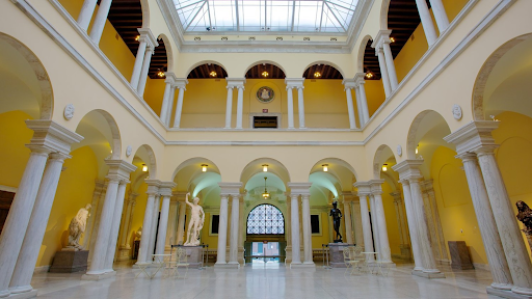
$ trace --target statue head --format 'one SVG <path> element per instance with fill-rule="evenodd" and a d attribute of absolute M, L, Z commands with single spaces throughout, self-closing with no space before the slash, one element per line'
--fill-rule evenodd
<path fill-rule="evenodd" d="M 525 202 L 521 201 L 517 201 L 516 204 L 516 206 L 519 212 L 527 212 L 531 211 L 530 208 Z"/>
<path fill-rule="evenodd" d="M 334 201 L 332 204 L 334 209 L 335 208 L 336 210 L 337 206 L 337 201 Z"/>
<path fill-rule="evenodd" d="M 92 206 L 91 204 L 87 204 L 85 208 L 87 210 L 89 210 L 93 207 Z"/>
<path fill-rule="evenodd" d="M 197 205 L 198 204 L 200 200 L 199 197 L 195 197 L 193 200 L 193 203 Z"/>

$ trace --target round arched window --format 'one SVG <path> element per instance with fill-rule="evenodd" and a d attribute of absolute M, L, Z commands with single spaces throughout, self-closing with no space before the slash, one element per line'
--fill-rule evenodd
<path fill-rule="evenodd" d="M 273 234 L 271 235 L 280 234 L 284 234 L 284 218 L 282 212 L 276 207 L 272 205 L 268 204 L 261 204 L 253 209 L 249 214 L 247 220 L 247 234 Z"/>

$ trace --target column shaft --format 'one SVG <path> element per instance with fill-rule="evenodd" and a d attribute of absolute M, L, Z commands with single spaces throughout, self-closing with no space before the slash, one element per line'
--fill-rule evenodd
<path fill-rule="evenodd" d="M 375 203 L 375 211 L 376 221 L 378 224 L 378 233 L 380 249 L 379 255 L 380 257 L 380 261 L 386 263 L 392 263 L 391 258 L 391 254 L 388 237 L 385 217 L 383 204 L 382 197 L 380 193 L 374 193 Z"/>
<path fill-rule="evenodd" d="M 227 86 L 227 93 L 226 108 L 225 127 L 227 129 L 231 129 L 232 108 L 233 96 L 233 86 Z"/>
<path fill-rule="evenodd" d="M 304 102 L 304 98 L 303 91 L 304 87 L 300 86 L 297 87 L 298 93 L 298 100 L 299 120 L 299 128 L 301 129 L 305 128 L 305 119 Z"/>
<path fill-rule="evenodd" d="M 177 244 L 183 244 L 184 231 L 185 223 L 186 207 L 186 203 L 182 201 L 180 201 L 179 214 L 177 234 Z"/>
<path fill-rule="evenodd" d="M 10 284 L 9 290 L 13 293 L 21 293 L 33 290 L 30 284 L 45 232 L 52 207 L 57 187 L 65 157 L 59 154 L 52 154 L 47 164 L 31 215 L 29 223 L 13 274 Z"/>
<path fill-rule="evenodd" d="M 359 86 L 360 101 L 361 103 L 362 111 L 364 119 L 364 124 L 368 122 L 370 117 L 369 116 L 369 112 L 368 108 L 366 95 L 365 90 L 364 83 L 360 83 Z"/>
<path fill-rule="evenodd" d="M 96 44 L 99 44 L 107 19 L 109 12 L 111 6 L 112 0 L 102 0 L 101 2 L 97 13 L 90 33 L 90 37 L 92 41 Z"/>
<path fill-rule="evenodd" d="M 132 74 L 131 81 L 130 79 L 131 87 L 136 91 L 139 83 L 141 72 L 146 51 L 147 44 L 145 40 L 141 37 L 135 61 L 134 68 Z"/>
<path fill-rule="evenodd" d="M 243 108 L 243 94 L 244 86 L 242 85 L 243 86 L 238 86 L 237 109 L 236 129 L 242 129 Z"/>
<path fill-rule="evenodd" d="M 301 264 L 300 249 L 299 218 L 298 195 L 292 194 L 291 197 L 291 228 L 292 232 L 291 236 L 292 240 L 292 264 L 294 265 Z"/>
<path fill-rule="evenodd" d="M 176 112 L 175 112 L 173 128 L 180 128 L 180 124 L 182 115 L 182 109 L 184 97 L 184 93 L 185 89 L 184 87 L 178 87 L 179 89 L 178 98 L 176 108 Z"/>
<path fill-rule="evenodd" d="M 165 247 L 170 250 L 170 246 L 176 244 L 177 228 L 178 205 L 178 202 L 174 200 L 172 200 L 171 199 L 169 208 L 168 225 L 167 229 Z"/>
<path fill-rule="evenodd" d="M 104 268 L 107 272 L 112 272 L 113 261 L 114 259 L 120 226 L 121 219 L 125 197 L 126 186 L 128 182 L 126 181 L 121 181 L 118 188 L 117 195 L 115 200 L 115 204 L 110 228 L 110 232 L 105 261 Z"/>
<path fill-rule="evenodd" d="M 168 220 L 170 204 L 170 196 L 165 195 L 162 200 L 162 204 L 160 216 L 159 227 L 157 238 L 156 251 L 157 254 L 164 254 L 166 239 L 167 234 Z"/>
<path fill-rule="evenodd" d="M 143 222 L 139 253 L 138 256 L 137 263 L 140 264 L 149 263 L 149 257 L 148 253 L 149 249 L 149 244 L 152 221 L 156 193 L 151 191 L 148 195 L 146 207 Z"/>
<path fill-rule="evenodd" d="M 151 62 L 152 56 L 155 50 L 151 48 L 147 48 L 144 59 L 137 89 L 137 92 L 140 97 L 143 97 L 148 77 L 149 69 Z"/>
<path fill-rule="evenodd" d="M 352 230 L 351 211 L 350 206 L 350 202 L 344 199 L 344 217 L 346 232 L 346 242 L 349 244 L 353 244 Z"/>
<path fill-rule="evenodd" d="M 302 204 L 302 215 L 303 219 L 302 220 L 303 227 L 304 243 L 304 264 L 309 264 L 314 265 L 312 253 L 312 235 L 310 217 L 311 219 L 310 211 L 309 198 L 310 194 L 305 194 L 301 196 Z"/>
<path fill-rule="evenodd" d="M 460 157 L 462 159 L 466 176 L 474 207 L 479 227 L 491 272 L 493 280 L 492 287 L 499 289 L 511 289 L 513 283 L 507 261 L 505 257 L 501 238 L 498 232 L 494 216 L 478 163 L 474 154 L 467 154 Z"/>
<path fill-rule="evenodd" d="M 391 89 L 392 93 L 396 88 L 397 90 L 398 82 L 398 81 L 392 52 L 390 46 L 389 40 L 387 40 L 382 45 L 388 73 L 388 75 L 390 82 Z"/>
<path fill-rule="evenodd" d="M 363 194 L 359 195 L 360 202 L 360 206 L 362 225 L 363 230 L 364 248 L 365 252 L 374 252 L 373 244 L 373 240 L 371 230 L 371 226 L 369 217 L 369 213 L 367 201 L 367 195 Z M 367 255 L 367 262 L 374 262 L 374 255 Z"/>
<path fill-rule="evenodd" d="M 481 170 L 484 178 L 488 196 L 492 209 L 495 211 L 494 216 L 500 236 L 514 285 L 511 290 L 515 293 L 527 295 L 532 295 L 532 267 L 529 256 L 511 206 L 509 198 L 499 169 L 492 150 L 490 149 L 480 149 L 477 153 Z"/>
<path fill-rule="evenodd" d="M 386 98 L 390 96 L 392 92 L 392 88 L 390 82 L 389 75 L 389 71 L 386 65 L 386 64 L 382 48 L 376 48 L 376 54 L 378 58 L 381 75 L 382 80 Z"/>
<path fill-rule="evenodd" d="M 378 252 L 377 257 L 379 261 L 382 260 L 381 255 L 381 250 L 379 234 L 379 223 L 377 220 L 377 215 L 375 205 L 375 199 L 372 194 L 369 197 L 369 201 L 370 205 L 372 230 L 373 234 L 373 239 L 376 253 L 377 252 Z"/>
<path fill-rule="evenodd" d="M 413 205 L 415 204 L 412 199 L 410 188 L 410 184 L 408 180 L 401 181 L 403 187 L 403 191 L 407 220 L 408 225 L 410 234 L 410 237 L 415 266 L 414 271 L 423 271 L 423 266 L 421 254 L 421 249 L 418 240 L 417 224 L 415 218 L 416 218 L 415 211 Z"/>
<path fill-rule="evenodd" d="M 350 126 L 350 129 L 356 129 L 356 125 L 354 109 L 352 96 L 351 92 L 351 88 L 345 88 L 346 96 L 347 100 L 348 114 Z"/>
<path fill-rule="evenodd" d="M 78 24 L 83 30 L 87 31 L 89 25 L 93 15 L 95 9 L 97 4 L 97 0 L 85 0 L 83 4 L 79 15 L 77 20 Z"/>
<path fill-rule="evenodd" d="M 161 108 L 160 117 L 161 121 L 165 124 L 168 125 L 167 121 L 169 112 L 169 106 L 171 94 L 173 92 L 171 92 L 173 88 L 171 83 L 170 82 L 166 82 Z"/>
<path fill-rule="evenodd" d="M 151 227 L 148 251 L 148 261 L 152 262 L 152 254 L 154 254 L 155 250 L 155 244 L 157 237 L 158 226 L 160 214 L 160 196 L 159 194 L 155 197 L 155 201 L 153 213 Z"/>
<path fill-rule="evenodd" d="M 227 235 L 227 231 L 228 201 L 228 195 L 221 195 L 220 209 L 219 220 L 218 243 L 217 252 L 217 259 L 216 264 L 221 265 L 226 264 L 226 253 Z"/>
<path fill-rule="evenodd" d="M 287 86 L 287 109 L 288 125 L 288 129 L 294 129 L 294 120 L 293 101 L 293 87 L 289 86 L 288 88 Z"/>
<path fill-rule="evenodd" d="M 105 260 L 107 252 L 107 248 L 110 237 L 110 229 L 114 213 L 115 203 L 118 191 L 118 180 L 110 177 L 107 189 L 105 200 L 103 204 L 98 231 L 97 239 L 96 239 L 92 261 L 88 268 L 87 275 L 97 275 L 105 273 Z"/>
<path fill-rule="evenodd" d="M 415 0 L 418 10 L 423 28 L 428 42 L 429 48 L 436 41 L 437 37 L 433 22 L 427 5 L 425 0 Z"/>
<path fill-rule="evenodd" d="M 238 244 L 239 222 L 239 195 L 232 195 L 231 212 L 231 218 L 230 239 L 229 264 L 238 264 Z M 239 87 L 239 91 L 241 90 Z"/>
<path fill-rule="evenodd" d="M 440 34 L 445 31 L 448 27 L 449 26 L 449 22 L 445 9 L 441 0 L 430 0 L 432 10 L 439 30 Z"/>
<path fill-rule="evenodd" d="M 352 220 L 354 227 L 355 242 L 357 246 L 364 246 L 364 236 L 363 232 L 361 214 L 360 203 L 360 199 L 355 199 L 352 203 Z"/>

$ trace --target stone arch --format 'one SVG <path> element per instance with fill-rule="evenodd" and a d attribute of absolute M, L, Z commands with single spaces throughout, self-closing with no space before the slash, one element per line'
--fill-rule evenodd
<path fill-rule="evenodd" d="M 148 164 L 149 174 L 149 179 L 156 179 L 157 177 L 157 168 L 156 157 L 155 153 L 151 147 L 152 146 L 146 145 L 148 144 L 143 144 L 136 151 L 134 156 L 139 156 L 143 161 L 144 162 Z"/>
<path fill-rule="evenodd" d="M 142 11 L 142 28 L 150 28 L 150 14 L 149 1 L 147 0 L 140 0 L 141 7 Z"/>
<path fill-rule="evenodd" d="M 263 157 L 254 160 L 250 162 L 243 168 L 241 172 L 240 181 L 245 184 L 247 181 L 258 173 L 263 172 L 262 165 L 267 163 L 268 167 L 268 171 L 274 174 L 280 178 L 284 183 L 286 188 L 286 183 L 290 182 L 290 174 L 288 170 L 285 165 L 281 162 L 273 158 Z"/>
<path fill-rule="evenodd" d="M 357 73 L 361 73 L 365 72 L 364 68 L 364 64 L 365 52 L 366 46 L 368 42 L 369 41 L 373 40 L 372 36 L 368 35 L 367 35 L 363 37 L 360 44 L 359 49 L 357 60 L 357 64 L 356 69 L 357 69 Z"/>
<path fill-rule="evenodd" d="M 380 30 L 387 30 L 388 28 L 388 14 L 391 1 L 392 0 L 383 0 L 381 6 L 379 22 L 380 26 Z"/>
<path fill-rule="evenodd" d="M 343 78 L 345 78 L 345 73 L 342 69 L 341 67 L 340 67 L 336 64 L 326 60 L 317 60 L 319 61 L 315 61 L 306 65 L 301 73 L 303 78 L 303 76 L 307 69 L 317 64 L 321 64 L 328 65 L 333 67 L 340 73 Z"/>
<path fill-rule="evenodd" d="M 514 38 L 508 41 L 495 50 L 484 63 L 478 74 L 473 88 L 472 101 L 472 106 L 473 118 L 476 120 L 486 120 L 484 105 L 484 95 L 489 77 L 497 64 L 509 51 L 523 42 L 532 38 L 532 33 L 528 33 Z"/>
<path fill-rule="evenodd" d="M 39 111 L 39 119 L 52 119 L 54 107 L 53 95 L 53 91 L 50 79 L 44 66 L 37 56 L 27 47 L 21 42 L 15 38 L 0 31 L 0 46 L 1 44 L 0 51 L 9 51 L 18 56 L 17 59 L 9 59 L 9 62 L 19 64 L 15 67 L 7 66 L 10 72 L 10 73 L 17 72 L 19 73 L 14 75 L 20 78 L 18 80 L 23 80 L 26 85 L 34 86 L 40 94 L 38 99 Z M 4 57 L 7 58 L 7 55 L 0 55 L 0 57 Z M 26 63 L 25 68 L 22 64 Z M 30 83 L 29 80 L 35 81 Z M 29 77 L 30 79 L 25 79 Z"/>
<path fill-rule="evenodd" d="M 174 60 L 172 48 L 172 44 L 171 44 L 170 40 L 165 34 L 161 33 L 158 37 L 158 39 L 162 39 L 164 43 L 165 47 L 167 63 L 167 72 L 174 72 Z"/>
<path fill-rule="evenodd" d="M 209 63 L 218 65 L 219 66 L 225 70 L 225 71 L 228 75 L 229 78 L 230 76 L 229 72 L 227 72 L 227 67 L 226 67 L 221 63 L 217 61 L 211 60 L 203 60 L 193 64 L 187 69 L 185 77 L 188 77 L 191 72 L 197 67 L 204 64 L 209 64 Z"/>
<path fill-rule="evenodd" d="M 121 159 L 122 155 L 122 148 L 120 131 L 117 123 L 113 116 L 108 112 L 104 110 L 100 109 L 96 109 L 89 112 L 83 116 L 80 122 L 77 127 L 76 132 L 80 129 L 81 126 L 87 125 L 92 127 L 102 133 L 108 142 L 111 148 L 112 153 L 110 155 L 110 159 Z M 81 146 L 85 140 L 79 145 Z"/>
<path fill-rule="evenodd" d="M 327 158 L 325 158 L 320 160 L 314 164 L 309 173 L 312 173 L 318 170 L 317 168 L 320 168 L 322 164 L 336 164 L 341 166 L 347 169 L 356 178 L 354 179 L 358 178 L 357 174 L 353 166 L 349 164 L 349 163 L 342 159 L 331 157 Z"/>
<path fill-rule="evenodd" d="M 250 69 L 257 65 L 262 64 L 264 63 L 273 65 L 277 67 L 281 70 L 282 70 L 285 75 L 287 74 L 286 70 L 277 62 L 270 60 L 261 60 L 250 64 L 245 70 L 242 76 L 242 77 L 246 77 L 245 76 Z"/>
<path fill-rule="evenodd" d="M 441 136 L 440 140 L 431 140 L 434 142 L 446 147 L 452 147 L 441 138 L 451 133 L 448 123 L 442 115 L 436 111 L 432 110 L 424 110 L 417 115 L 412 122 L 409 129 L 407 137 L 406 148 L 406 155 L 407 159 L 417 159 L 416 149 L 420 140 L 424 138 L 425 135 L 435 129 L 445 126 L 447 130 L 444 132 L 435 132 L 444 136 Z"/>
<path fill-rule="evenodd" d="M 389 145 L 385 144 L 383 144 L 379 146 L 375 152 L 373 162 L 373 178 L 376 179 L 380 179 L 381 169 L 382 165 L 388 160 L 389 160 L 391 156 L 396 161 L 397 161 L 397 157 L 396 157 L 394 152 Z"/>

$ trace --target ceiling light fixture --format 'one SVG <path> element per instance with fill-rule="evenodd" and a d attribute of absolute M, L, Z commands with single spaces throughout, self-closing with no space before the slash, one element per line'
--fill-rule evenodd
<path fill-rule="evenodd" d="M 383 164 L 382 169 L 382 171 L 386 172 L 387 170 L 387 165 L 389 164 Z"/>
<path fill-rule="evenodd" d="M 368 71 L 365 76 L 367 79 L 370 79 L 374 77 L 374 75 L 369 71 Z"/>
<path fill-rule="evenodd" d="M 323 163 L 322 168 L 324 172 L 328 172 L 328 164 L 324 164 Z"/>
<path fill-rule="evenodd" d="M 266 71 L 262 72 L 262 74 L 263 77 L 268 77 L 269 75 L 270 74 Z"/>
<path fill-rule="evenodd" d="M 157 76 L 161 78 L 165 77 L 165 73 L 159 69 L 157 73 Z"/>
<path fill-rule="evenodd" d="M 415 154 L 418 154 L 419 152 L 419 146 L 418 144 L 415 150 Z"/>
<path fill-rule="evenodd" d="M 212 71 L 208 74 L 212 77 L 216 77 L 217 75 L 218 74 L 214 71 Z"/>
<path fill-rule="evenodd" d="M 143 172 L 147 172 L 148 170 L 148 166 L 146 164 L 142 164 L 142 170 Z"/>
<path fill-rule="evenodd" d="M 135 37 L 135 41 L 137 41 L 137 43 L 140 39 L 140 35 L 138 35 Z"/>
<path fill-rule="evenodd" d="M 264 177 L 265 181 L 265 189 L 263 194 L 262 195 L 264 199 L 268 199 L 270 196 L 270 195 L 267 190 L 266 183 L 267 177 Z"/>
<path fill-rule="evenodd" d="M 321 77 L 321 73 L 317 71 L 317 72 L 314 73 L 314 77 L 316 78 L 320 78 Z"/>
<path fill-rule="evenodd" d="M 202 164 L 201 166 L 202 168 L 202 172 L 206 172 L 207 170 L 208 165 L 206 164 Z"/>
<path fill-rule="evenodd" d="M 395 43 L 395 38 L 394 37 L 390 37 L 390 41 L 391 43 Z"/>
<path fill-rule="evenodd" d="M 264 164 L 262 165 L 263 169 L 263 172 L 267 172 L 268 170 L 268 164 Z"/>

